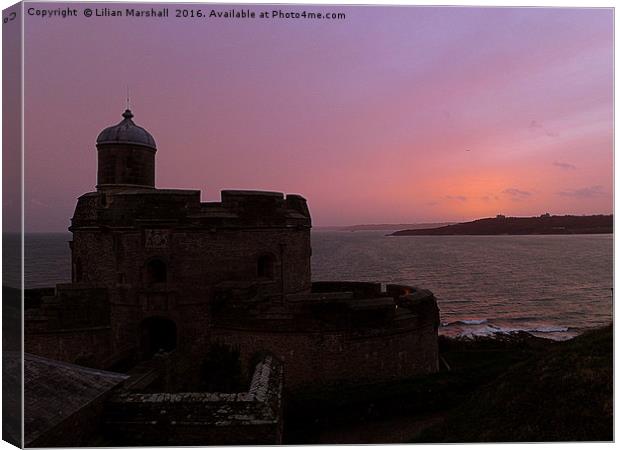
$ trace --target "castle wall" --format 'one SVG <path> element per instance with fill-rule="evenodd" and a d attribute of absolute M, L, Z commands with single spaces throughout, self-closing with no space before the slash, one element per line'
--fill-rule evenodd
<path fill-rule="evenodd" d="M 161 227 L 156 229 L 112 231 L 90 230 L 75 230 L 72 246 L 73 263 L 81 266 L 81 279 L 76 279 L 74 269 L 74 281 L 86 281 L 111 287 L 136 288 L 144 287 L 147 283 L 145 276 L 145 266 L 149 259 L 158 258 L 167 264 L 167 285 L 181 285 L 189 295 L 198 288 L 204 297 L 206 287 L 225 281 L 245 281 L 252 280 L 261 282 L 266 286 L 273 285 L 273 293 L 292 293 L 310 290 L 310 230 L 284 229 L 261 229 L 219 230 L 212 232 L 208 230 L 187 230 Z M 261 277 L 257 273 L 257 265 L 259 257 L 268 254 L 274 257 L 273 277 Z M 160 236 L 166 243 L 149 246 L 148 241 L 153 236 Z"/>
<path fill-rule="evenodd" d="M 58 285 L 54 295 L 37 298 L 42 292 L 50 294 L 49 290 L 25 290 L 25 298 L 29 299 L 33 294 L 39 306 L 25 310 L 25 351 L 52 359 L 75 363 L 92 367 L 105 368 L 112 362 L 110 307 L 107 289 L 83 283 Z"/>
<path fill-rule="evenodd" d="M 182 352 L 201 356 L 209 345 L 210 309 L 216 287 L 221 282 L 245 283 L 256 282 L 262 296 L 280 298 L 281 294 L 302 292 L 310 290 L 310 234 L 308 229 L 283 228 L 225 229 L 214 232 L 203 229 L 170 228 L 161 227 L 140 230 L 104 231 L 100 229 L 75 229 L 72 250 L 74 280 L 108 287 L 111 308 L 112 346 L 116 359 L 127 357 L 140 348 L 142 338 L 140 324 L 149 317 L 163 317 L 172 320 L 177 328 L 177 348 Z M 166 267 L 165 281 L 149 281 L 149 261 L 160 260 Z M 273 261 L 269 276 L 258 276 L 258 260 L 268 254 Z"/>
<path fill-rule="evenodd" d="M 213 331 L 212 342 L 222 342 L 240 350 L 243 367 L 249 367 L 256 355 L 266 351 L 272 353 L 280 359 L 286 367 L 285 382 L 287 389 L 293 393 L 307 387 L 317 388 L 323 385 L 332 385 L 341 383 L 369 383 L 398 380 L 422 374 L 437 372 L 438 366 L 437 331 L 432 323 L 425 323 L 414 329 L 391 332 L 387 330 L 374 330 L 376 333 L 354 334 L 349 331 L 315 332 L 289 332 L 265 331 L 217 328 Z"/>
<path fill-rule="evenodd" d="M 219 230 L 213 233 L 205 232 L 197 232 L 177 233 L 174 238 L 175 252 L 178 257 L 178 267 L 179 281 L 188 287 L 203 283 L 212 286 L 223 281 L 257 281 L 262 284 L 264 293 L 292 293 L 310 290 L 310 230 L 268 229 L 251 229 L 249 230 Z M 267 254 L 274 257 L 273 276 L 257 276 L 257 266 L 259 257 Z"/>

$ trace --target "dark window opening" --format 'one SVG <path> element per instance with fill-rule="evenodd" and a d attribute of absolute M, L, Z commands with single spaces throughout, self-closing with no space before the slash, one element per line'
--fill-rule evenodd
<path fill-rule="evenodd" d="M 146 281 L 148 285 L 159 283 L 165 283 L 167 280 L 167 269 L 166 264 L 162 261 L 158 259 L 153 259 L 148 262 L 146 266 Z"/>
<path fill-rule="evenodd" d="M 79 258 L 76 258 L 74 262 L 74 282 L 78 282 L 82 281 L 83 275 L 83 271 L 81 261 Z"/>
<path fill-rule="evenodd" d="M 275 257 L 270 254 L 265 254 L 260 256 L 259 257 L 257 263 L 257 274 L 259 278 L 273 279 L 275 274 Z"/>
<path fill-rule="evenodd" d="M 143 321 L 141 327 L 142 342 L 141 343 L 142 356 L 146 359 L 153 357 L 157 353 L 169 352 L 175 349 L 177 344 L 177 329 L 175 323 L 170 319 L 159 317 L 151 317 Z"/>

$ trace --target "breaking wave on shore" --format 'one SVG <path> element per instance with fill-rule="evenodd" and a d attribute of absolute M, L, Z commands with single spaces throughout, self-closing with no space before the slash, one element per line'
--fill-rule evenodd
<path fill-rule="evenodd" d="M 516 318 L 513 323 L 507 322 L 494 322 L 487 319 L 462 319 L 449 322 L 443 322 L 440 327 L 439 334 L 450 337 L 456 337 L 489 336 L 497 334 L 509 334 L 519 332 L 526 332 L 536 336 L 543 337 L 555 340 L 563 340 L 573 338 L 585 330 L 573 327 L 536 323 L 524 323 Z"/>

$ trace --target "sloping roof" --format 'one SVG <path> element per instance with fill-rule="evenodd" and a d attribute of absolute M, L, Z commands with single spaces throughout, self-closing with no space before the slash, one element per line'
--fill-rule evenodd
<path fill-rule="evenodd" d="M 128 377 L 122 374 L 89 368 L 24 353 L 24 429 L 26 446 L 46 432 L 50 430 L 101 396 L 109 392 Z"/>

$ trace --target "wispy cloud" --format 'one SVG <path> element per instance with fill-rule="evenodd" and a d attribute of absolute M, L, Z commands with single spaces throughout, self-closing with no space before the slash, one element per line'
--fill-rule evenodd
<path fill-rule="evenodd" d="M 446 196 L 447 199 L 460 201 L 464 202 L 467 201 L 467 197 L 465 196 L 458 195 L 456 196 Z"/>
<path fill-rule="evenodd" d="M 582 188 L 571 190 L 557 192 L 557 195 L 568 197 L 581 198 L 587 198 L 598 197 L 606 194 L 602 186 L 598 185 L 593 186 L 585 187 Z"/>
<path fill-rule="evenodd" d="M 508 195 L 513 199 L 511 200 L 518 201 L 529 197 L 533 194 L 530 192 L 515 188 L 507 188 L 502 191 L 502 194 Z"/>
<path fill-rule="evenodd" d="M 531 131 L 539 131 L 537 130 L 544 132 L 547 136 L 551 137 L 555 137 L 559 136 L 559 133 L 555 131 L 551 130 L 544 125 L 543 123 L 536 120 L 532 120 L 529 125 L 530 132 Z"/>
<path fill-rule="evenodd" d="M 577 167 L 575 165 L 567 163 L 556 161 L 555 162 L 554 160 L 553 165 L 562 169 L 569 170 L 575 170 Z"/>
<path fill-rule="evenodd" d="M 33 199 L 30 199 L 30 204 L 39 207 L 49 208 L 50 206 L 50 205 L 35 198 L 31 198 Z"/>

